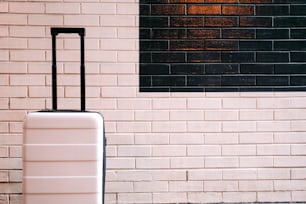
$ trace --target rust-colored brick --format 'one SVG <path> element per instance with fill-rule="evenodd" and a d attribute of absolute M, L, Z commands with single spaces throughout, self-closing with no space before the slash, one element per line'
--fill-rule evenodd
<path fill-rule="evenodd" d="M 222 8 L 222 15 L 254 15 L 254 6 L 242 6 L 234 5 L 236 6 L 230 5 L 223 5 Z"/>
<path fill-rule="evenodd" d="M 238 18 L 236 17 L 206 17 L 205 20 L 205 26 L 212 27 L 234 27 L 238 26 Z"/>
<path fill-rule="evenodd" d="M 221 6 L 219 5 L 189 5 L 188 7 L 188 11 L 187 13 L 191 15 L 197 14 L 208 15 L 220 15 L 221 13 Z"/>

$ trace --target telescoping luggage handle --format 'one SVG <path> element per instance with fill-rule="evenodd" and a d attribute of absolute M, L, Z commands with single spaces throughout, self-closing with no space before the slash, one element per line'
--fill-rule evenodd
<path fill-rule="evenodd" d="M 81 111 L 85 111 L 86 107 L 85 102 L 85 65 L 84 60 L 85 56 L 84 51 L 84 44 L 85 28 L 51 28 L 52 42 L 52 107 L 53 111 L 57 111 L 57 71 L 56 50 L 56 36 L 61 33 L 66 34 L 78 34 L 80 37 L 80 85 L 81 93 L 80 97 L 81 99 Z"/>

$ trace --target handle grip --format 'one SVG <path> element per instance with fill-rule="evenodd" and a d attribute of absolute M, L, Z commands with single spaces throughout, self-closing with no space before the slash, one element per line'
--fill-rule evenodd
<path fill-rule="evenodd" d="M 52 42 L 52 107 L 53 111 L 57 111 L 57 70 L 56 49 L 56 36 L 61 33 L 66 34 L 78 34 L 80 37 L 80 75 L 81 103 L 81 111 L 85 111 L 86 107 L 85 100 L 85 64 L 84 60 L 85 56 L 84 51 L 84 44 L 85 28 L 51 28 Z"/>

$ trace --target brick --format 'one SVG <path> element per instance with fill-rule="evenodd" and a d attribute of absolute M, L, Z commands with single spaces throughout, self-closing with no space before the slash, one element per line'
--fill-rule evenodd
<path fill-rule="evenodd" d="M 9 6 L 8 2 L 1 2 L 0 5 L 0 12 L 4 12 L 2 13 L 7 12 L 9 11 L 9 7 L 8 4 Z"/>
<path fill-rule="evenodd" d="M 131 15 L 135 15 L 139 14 L 138 8 L 138 4 L 136 3 L 121 3 L 123 4 L 118 4 L 117 7 L 117 14 L 126 15 L 126 14 Z"/>
<path fill-rule="evenodd" d="M 46 6 L 46 13 L 57 14 L 79 14 L 80 12 L 80 4 L 78 3 L 47 3 Z"/>
<path fill-rule="evenodd" d="M 116 104 L 114 99 L 100 98 L 89 98 L 88 100 L 87 98 L 87 102 L 86 105 L 89 110 L 98 110 L 102 107 L 104 108 L 102 109 L 109 110 L 114 110 Z"/>
<path fill-rule="evenodd" d="M 164 146 L 166 145 L 158 146 L 156 145 L 152 147 L 152 155 L 155 156 L 170 156 L 168 157 L 177 156 L 186 156 L 186 146 L 182 145 L 170 145 Z"/>
<path fill-rule="evenodd" d="M 271 98 L 258 98 L 257 101 L 258 108 L 273 108 L 277 109 L 282 108 L 286 108 L 290 107 L 290 99 L 286 98 L 279 98 L 275 99 Z"/>
<path fill-rule="evenodd" d="M 98 16 L 90 15 L 65 15 L 64 18 L 64 23 L 65 25 L 76 26 L 82 25 L 85 26 L 98 26 L 99 24 L 99 18 Z"/>
<path fill-rule="evenodd" d="M 147 122 L 128 122 L 130 123 L 122 122 L 118 122 L 117 125 L 117 130 L 120 134 L 120 132 L 125 133 L 134 132 L 150 132 L 151 128 L 151 123 Z M 153 130 L 154 128 L 154 124 L 152 126 Z"/>
<path fill-rule="evenodd" d="M 118 16 L 110 15 L 104 15 L 100 17 L 100 25 L 103 26 L 110 26 L 123 27 L 130 26 L 132 27 L 136 25 L 135 19 L 134 16 L 128 15 L 116 15 Z"/>
<path fill-rule="evenodd" d="M 6 121 L 10 122 L 15 121 L 20 121 L 24 120 L 24 119 L 26 115 L 26 111 L 19 111 L 7 110 L 5 111 L 0 111 L 0 120 L 2 121 Z"/>
<path fill-rule="evenodd" d="M 224 169 L 222 172 L 223 180 L 256 180 L 257 178 L 257 171 L 254 169 Z"/>
<path fill-rule="evenodd" d="M 191 122 L 187 122 L 187 128 L 188 132 L 221 132 L 221 123 L 219 121 L 213 122 L 204 122 L 206 121 L 200 122 L 193 121 Z"/>
<path fill-rule="evenodd" d="M 45 101 L 44 99 L 26 98 L 13 98 L 11 99 L 11 103 L 10 105 L 11 109 L 22 110 L 26 109 L 28 110 L 32 109 L 40 110 L 45 108 Z"/>
<path fill-rule="evenodd" d="M 171 168 L 181 168 L 185 169 L 186 168 L 203 168 L 204 166 L 204 158 L 198 157 L 178 157 L 174 158 L 171 158 Z"/>
<path fill-rule="evenodd" d="M 192 192 L 194 191 L 199 192 L 203 191 L 203 182 L 201 181 L 170 181 L 169 184 L 169 191 L 172 192 Z"/>
<path fill-rule="evenodd" d="M 32 37 L 30 38 L 39 37 L 44 37 L 46 36 L 46 32 L 44 27 L 42 26 L 11 26 L 10 29 L 10 36 L 13 37 Z"/>
<path fill-rule="evenodd" d="M 277 167 L 301 167 L 306 166 L 306 163 L 305 156 L 275 156 L 274 159 L 274 166 Z"/>
<path fill-rule="evenodd" d="M 118 38 L 129 39 L 134 39 L 136 35 L 137 37 L 138 35 L 138 31 L 139 33 L 138 29 L 131 27 L 133 28 L 118 28 L 117 34 L 118 32 Z"/>
<path fill-rule="evenodd" d="M 256 131 L 257 125 L 258 124 L 254 121 L 255 122 L 243 121 L 237 121 L 232 122 L 223 122 L 222 125 L 222 130 L 225 132 L 252 132 Z"/>
<path fill-rule="evenodd" d="M 236 181 L 204 181 L 204 190 L 207 192 L 213 191 L 214 192 L 221 192 L 234 191 L 238 191 L 238 182 Z"/>
<path fill-rule="evenodd" d="M 200 110 L 194 111 L 191 110 L 187 111 L 176 111 L 172 110 L 174 111 L 170 111 L 170 120 L 204 120 L 204 111 L 198 111 Z"/>
<path fill-rule="evenodd" d="M 13 50 L 11 51 L 10 52 L 11 60 L 16 61 L 45 61 L 45 51 L 43 50 Z"/>
<path fill-rule="evenodd" d="M 16 144 L 20 145 L 22 144 L 22 140 L 23 136 L 20 134 L 1 134 L 0 137 L 0 143 L 3 145 L 16 145 Z"/>
<path fill-rule="evenodd" d="M 223 195 L 223 201 L 226 202 L 255 202 L 257 199 L 256 193 L 254 192 L 224 192 Z"/>
<path fill-rule="evenodd" d="M 9 61 L 9 51 L 5 50 L 1 50 L 0 53 L 0 62 L 3 61 Z"/>
<path fill-rule="evenodd" d="M 12 133 L 21 134 L 23 131 L 23 122 L 11 122 L 9 126 L 9 132 Z"/>
<path fill-rule="evenodd" d="M 175 132 L 186 132 L 187 127 L 185 122 L 175 122 L 177 121 L 171 122 L 166 121 L 162 122 L 154 122 L 156 121 L 152 122 L 152 132 L 162 132 L 160 133 L 166 132 L 170 132 L 168 133 Z"/>
<path fill-rule="evenodd" d="M 119 111 L 108 110 L 104 110 L 103 113 L 104 118 L 109 121 L 129 121 L 127 120 L 131 121 L 134 120 L 133 113 L 133 111 L 117 110 Z"/>
<path fill-rule="evenodd" d="M 48 25 L 59 26 L 63 24 L 63 17 L 58 15 L 44 15 L 36 14 L 32 14 L 28 16 L 28 24 L 31 25 Z"/>
<path fill-rule="evenodd" d="M 238 18 L 236 17 L 205 17 L 205 26 L 210 27 L 236 27 L 238 23 Z"/>
<path fill-rule="evenodd" d="M 171 134 L 170 135 L 170 144 L 185 144 L 183 145 L 190 144 L 204 144 L 204 135 L 200 133 L 173 133 Z"/>
<path fill-rule="evenodd" d="M 136 161 L 136 168 L 139 169 L 168 169 L 170 166 L 170 162 L 169 158 L 137 158 Z"/>
<path fill-rule="evenodd" d="M 266 181 L 268 180 L 262 181 L 258 180 L 256 181 L 239 181 L 239 191 L 272 191 L 274 188 L 273 181 Z"/>
<path fill-rule="evenodd" d="M 112 98 L 117 97 L 121 98 L 122 97 L 135 97 L 136 95 L 136 88 L 132 87 L 103 87 L 102 90 L 102 97 L 106 97 L 107 98 L 111 97 Z"/>
<path fill-rule="evenodd" d="M 29 85 L 44 85 L 46 84 L 45 80 L 45 76 L 41 75 L 29 75 L 25 76 L 21 75 L 11 75 L 10 78 L 10 83 L 12 86 Z"/>
<path fill-rule="evenodd" d="M 306 169 L 304 168 L 292 168 L 291 171 L 291 178 L 294 179 L 304 179 L 306 178 L 306 174 L 304 173 L 306 173 Z M 285 179 L 289 179 L 287 178 L 289 177 L 285 178 Z"/>
<path fill-rule="evenodd" d="M 277 145 L 274 144 L 270 145 L 257 145 L 257 155 L 290 155 L 290 145 Z"/>
<path fill-rule="evenodd" d="M 17 169 L 21 169 L 22 167 L 22 159 L 20 158 L 0 158 L 0 161 L 1 165 L 0 170 L 5 169 L 12 169 L 10 170 Z M 3 192 L 2 190 L 1 192 Z"/>
<path fill-rule="evenodd" d="M 169 137 L 168 133 L 136 133 L 135 136 L 135 144 L 151 144 L 149 145 L 158 144 L 169 144 Z"/>
<path fill-rule="evenodd" d="M 20 183 L 0 183 L 0 191 L 3 193 L 9 194 L 13 194 L 22 193 L 22 184 Z"/>
<path fill-rule="evenodd" d="M 152 178 L 153 180 L 162 181 L 186 181 L 186 171 L 184 170 L 180 170 L 167 169 L 163 170 L 156 170 L 152 172 Z"/>
<path fill-rule="evenodd" d="M 187 11 L 188 14 L 193 15 L 219 15 L 221 12 L 221 6 L 219 5 L 189 5 Z"/>
<path fill-rule="evenodd" d="M 134 50 L 136 46 L 136 44 L 135 40 L 131 39 L 107 39 L 105 40 L 100 40 L 102 50 L 119 50 L 121 51 L 126 50 Z"/>
<path fill-rule="evenodd" d="M 123 76 L 118 76 L 118 85 L 121 86 L 137 86 L 138 84 L 139 79 L 138 76 L 122 75 Z"/>
<path fill-rule="evenodd" d="M 187 100 L 187 107 L 190 109 L 216 109 L 221 108 L 221 99 L 214 99 L 200 98 L 202 99 L 196 98 L 190 98 L 188 99 Z"/>
<path fill-rule="evenodd" d="M 258 202 L 276 202 L 281 201 L 279 202 L 286 201 L 291 201 L 291 196 L 290 192 L 258 192 L 257 194 L 257 198 Z"/>
<path fill-rule="evenodd" d="M 273 120 L 274 116 L 274 112 L 273 111 L 265 110 L 240 110 L 239 112 L 239 116 L 240 120 L 257 120 L 255 121 L 264 120 Z"/>
<path fill-rule="evenodd" d="M 4 182 L 2 183 L 7 182 L 9 181 L 8 171 L 0 171 L 0 181 L 1 183 Z"/>
<path fill-rule="evenodd" d="M 108 171 L 106 175 L 106 179 L 109 181 L 132 181 L 136 182 L 147 181 L 151 181 L 152 179 L 152 172 L 149 171 L 151 170 L 139 171 L 141 170 L 134 171 L 136 170 L 121 170 L 119 171 L 115 170 L 111 170 L 113 171 Z"/>
<path fill-rule="evenodd" d="M 205 167 L 208 168 L 235 168 L 239 166 L 239 162 L 238 158 L 234 157 L 208 157 L 206 158 L 205 159 Z"/>
<path fill-rule="evenodd" d="M 18 49 L 27 48 L 27 41 L 26 39 L 16 38 L 1 38 L 0 41 L 0 48 L 9 49 L 14 49 L 14 48 Z"/>
<path fill-rule="evenodd" d="M 140 157 L 149 156 L 151 155 L 151 147 L 149 146 L 141 146 L 137 145 L 133 146 L 129 145 L 130 146 L 124 146 L 122 145 L 118 147 L 118 154 L 119 158 L 121 156 Z M 154 148 L 153 150 L 153 156 L 154 154 Z"/>
<path fill-rule="evenodd" d="M 166 99 L 159 98 L 161 99 L 153 99 L 153 109 L 185 109 L 186 107 L 186 100 L 184 99 L 170 99 L 164 98 Z"/>
<path fill-rule="evenodd" d="M 7 122 L 0 122 L 0 133 L 5 133 L 9 132 L 9 123 Z"/>
<path fill-rule="evenodd" d="M 28 23 L 27 19 L 27 15 L 23 14 L 1 14 L 2 18 L 0 20 L 0 25 L 24 25 Z"/>
<path fill-rule="evenodd" d="M 133 192 L 133 183 L 131 182 L 108 182 L 105 190 L 107 192 L 120 192 L 118 193 L 127 192 Z"/>
<path fill-rule="evenodd" d="M 292 200 L 295 201 L 299 201 L 304 202 L 306 199 L 306 195 L 305 191 L 293 191 L 292 194 Z"/>
<path fill-rule="evenodd" d="M 222 101 L 222 107 L 225 108 L 236 108 L 243 109 L 252 108 L 256 108 L 256 99 L 250 98 L 224 98 Z"/>
<path fill-rule="evenodd" d="M 205 136 L 205 144 L 238 144 L 238 134 L 236 133 L 206 133 Z"/>
<path fill-rule="evenodd" d="M 9 31 L 8 26 L 4 27 L 6 26 L 1 26 L 0 29 L 0 35 L 1 37 L 5 37 L 9 35 Z"/>
<path fill-rule="evenodd" d="M 10 171 L 9 172 L 9 178 L 10 182 L 22 182 L 22 179 L 23 175 L 22 171 L 18 170 L 14 171 L 16 170 L 12 170 Z"/>
<path fill-rule="evenodd" d="M 118 51 L 118 62 L 121 63 L 132 63 L 138 60 L 139 56 L 139 54 L 137 50 L 136 45 L 135 48 L 131 50 Z"/>
<path fill-rule="evenodd" d="M 203 181 L 210 180 L 222 180 L 222 171 L 220 170 L 212 169 L 214 170 L 208 169 L 201 169 L 191 170 L 191 169 L 187 171 L 188 175 L 188 180 L 196 180 L 194 181 L 201 180 L 205 180 Z"/>
<path fill-rule="evenodd" d="M 165 193 L 153 193 L 153 203 L 164 203 L 162 202 L 169 203 L 176 203 L 181 202 L 186 203 L 187 201 L 187 193 L 181 192 L 169 192 Z"/>
<path fill-rule="evenodd" d="M 151 107 L 151 99 L 118 99 L 117 103 L 118 109 L 126 109 L 130 110 L 144 109 L 144 110 L 152 108 Z M 157 113 L 158 113 L 158 111 L 154 112 Z"/>
<path fill-rule="evenodd" d="M 22 147 L 20 146 L 10 146 L 9 150 L 10 158 L 16 157 L 14 158 L 22 157 Z"/>
<path fill-rule="evenodd" d="M 148 110 L 136 110 L 135 113 L 135 120 L 142 120 L 146 121 L 159 120 L 166 121 L 164 120 L 169 120 L 169 111 L 159 110 L 152 110 L 154 111 Z M 133 106 L 135 105 L 128 104 L 128 103 L 124 105 Z M 146 104 L 145 106 L 147 106 Z"/>
<path fill-rule="evenodd" d="M 240 133 L 239 136 L 239 143 L 244 144 L 251 144 L 272 143 L 273 141 L 273 133 Z"/>
<path fill-rule="evenodd" d="M 234 155 L 245 155 L 243 156 L 250 155 L 255 155 L 256 153 L 256 146 L 254 145 L 223 145 L 222 148 L 222 155 L 228 156 L 229 155 L 233 156 Z"/>
<path fill-rule="evenodd" d="M 9 148 L 6 146 L 0 146 L 0 157 L 4 158 L 2 157 L 8 157 L 9 155 L 9 150 L 8 152 Z"/>
<path fill-rule="evenodd" d="M 4 75 L 0 76 L 0 85 L 5 85 L 3 86 L 7 85 L 5 86 L 9 85 L 9 76 L 7 75 Z"/>
<path fill-rule="evenodd" d="M 238 16 L 247 15 L 254 15 L 254 10 L 255 10 L 254 6 L 235 5 L 231 6 L 232 5 L 223 5 L 222 8 L 222 15 L 240 15 Z"/>
<path fill-rule="evenodd" d="M 172 4 L 166 5 L 154 5 L 154 3 L 151 7 L 151 14 L 154 15 L 181 15 L 185 14 L 185 5 L 176 5 Z"/>
<path fill-rule="evenodd" d="M 17 87 L 11 86 L 1 86 L 0 89 L 0 96 L 3 97 L 27 97 L 27 88 L 25 87 L 19 87 L 15 86 Z"/>
<path fill-rule="evenodd" d="M 213 203 L 221 203 L 222 201 L 222 193 L 210 192 L 188 192 L 188 202 L 193 203 L 200 203 L 204 201 L 206 202 Z"/>
<path fill-rule="evenodd" d="M 9 109 L 9 99 L 7 98 L 0 98 L 0 110 L 2 110 L 5 109 L 3 110 Z"/>
<path fill-rule="evenodd" d="M 258 168 L 273 167 L 273 157 L 267 156 L 254 157 L 248 156 L 250 157 L 241 157 L 239 161 L 240 165 L 240 167 L 249 168 L 253 167 L 254 168 Z"/>
<path fill-rule="evenodd" d="M 44 13 L 45 7 L 43 3 L 25 2 L 10 2 L 9 7 L 9 11 L 12 13 L 28 13 L 30 10 L 30 13 Z"/>
<path fill-rule="evenodd" d="M 220 156 L 221 154 L 221 146 L 217 145 L 191 145 L 187 146 L 187 155 L 190 156 Z"/>
<path fill-rule="evenodd" d="M 4 203 L 2 204 L 9 204 L 9 195 L 0 195 L 0 201 Z"/>
<path fill-rule="evenodd" d="M 239 112 L 234 110 L 207 110 L 209 111 L 205 111 L 205 119 L 208 120 L 220 120 L 218 121 L 227 120 L 238 120 L 238 118 Z"/>
<path fill-rule="evenodd" d="M 131 169 L 135 168 L 135 159 L 133 158 L 122 158 L 116 157 L 118 158 L 107 158 L 108 169 Z"/>
<path fill-rule="evenodd" d="M 277 191 L 290 191 L 294 190 L 296 191 L 301 190 L 305 190 L 306 183 L 305 180 L 277 180 L 275 181 L 274 182 L 274 189 Z"/>
<path fill-rule="evenodd" d="M 28 41 L 28 45 L 30 49 L 47 49 L 49 48 L 51 43 L 49 39 L 29 39 Z"/>
<path fill-rule="evenodd" d="M 150 193 L 155 192 L 168 192 L 168 181 L 142 181 L 140 182 L 135 182 L 134 185 L 134 192 L 141 192 L 139 193 L 146 192 Z"/>
<path fill-rule="evenodd" d="M 273 131 L 279 131 L 277 132 L 284 131 L 291 131 L 290 122 L 284 121 L 285 122 L 279 121 L 260 121 L 258 122 L 257 123 L 257 130 L 260 131 L 268 131 L 266 132 Z"/>
<path fill-rule="evenodd" d="M 118 196 L 118 202 L 121 203 L 141 203 L 152 202 L 152 194 L 150 193 L 119 193 Z"/>
<path fill-rule="evenodd" d="M 283 179 L 290 179 L 290 169 L 282 168 L 261 168 L 263 169 L 258 169 L 258 171 L 257 175 L 258 179 L 263 180 Z"/>

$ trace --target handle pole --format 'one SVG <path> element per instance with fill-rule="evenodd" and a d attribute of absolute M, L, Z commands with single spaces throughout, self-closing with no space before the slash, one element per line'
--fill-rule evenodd
<path fill-rule="evenodd" d="M 56 52 L 56 35 L 54 34 L 52 34 L 52 107 L 53 111 L 56 111 L 57 109 L 57 69 Z"/>
<path fill-rule="evenodd" d="M 80 86 L 81 94 L 80 92 L 81 107 L 81 111 L 85 111 L 86 109 L 85 99 L 86 95 L 85 80 L 85 52 L 84 54 L 85 44 L 84 39 L 85 33 L 85 29 L 83 28 L 51 28 L 52 42 L 52 105 L 53 111 L 57 111 L 57 71 L 56 50 L 56 36 L 61 33 L 68 34 L 78 34 L 80 37 Z"/>

